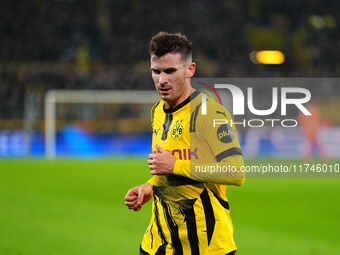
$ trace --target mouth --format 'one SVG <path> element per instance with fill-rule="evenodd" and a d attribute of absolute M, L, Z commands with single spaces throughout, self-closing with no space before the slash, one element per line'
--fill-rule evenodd
<path fill-rule="evenodd" d="M 159 93 L 162 94 L 166 94 L 170 92 L 171 88 L 159 88 Z"/>

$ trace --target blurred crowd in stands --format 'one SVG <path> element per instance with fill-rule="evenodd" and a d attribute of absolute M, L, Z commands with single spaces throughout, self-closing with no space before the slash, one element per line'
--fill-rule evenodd
<path fill-rule="evenodd" d="M 197 76 L 243 77 L 266 76 L 323 76 L 340 76 L 340 56 L 338 52 L 340 45 L 340 21 L 339 16 L 340 2 L 315 0 L 287 1 L 282 0 L 272 1 L 236 0 L 198 1 L 142 1 L 138 0 L 124 1 L 96 0 L 52 0 L 48 1 L 36 0 L 20 0 L 14 1 L 4 0 L 0 9 L 1 20 L 0 25 L 0 98 L 2 102 L 0 109 L 0 119 L 22 118 L 24 113 L 24 98 L 27 93 L 43 93 L 50 89 L 153 89 L 149 69 L 148 44 L 151 37 L 160 30 L 185 33 L 193 42 L 194 58 L 198 65 Z M 281 50 L 286 56 L 285 63 L 277 66 L 253 64 L 248 57 L 253 50 L 274 49 Z"/>

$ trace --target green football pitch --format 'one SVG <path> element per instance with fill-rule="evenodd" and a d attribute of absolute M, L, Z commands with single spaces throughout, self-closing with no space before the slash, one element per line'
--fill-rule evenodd
<path fill-rule="evenodd" d="M 0 160 L 0 255 L 53 255 L 70 254 L 74 255 L 101 254 L 138 254 L 139 244 L 150 218 L 151 203 L 146 204 L 140 212 L 129 211 L 124 205 L 124 196 L 128 189 L 143 182 L 149 178 L 146 161 L 142 159 L 100 160 L 43 160 L 26 159 L 22 160 Z M 230 187 L 227 192 L 231 207 L 232 217 L 235 229 L 235 238 L 239 248 L 239 254 L 272 254 L 279 255 L 308 254 L 313 255 L 340 254 L 340 179 L 314 178 L 273 178 L 259 179 L 248 179 L 243 187 Z"/>

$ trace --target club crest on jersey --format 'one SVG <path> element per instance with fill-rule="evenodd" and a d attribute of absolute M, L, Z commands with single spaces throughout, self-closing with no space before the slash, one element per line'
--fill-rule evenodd
<path fill-rule="evenodd" d="M 182 136 L 183 132 L 183 120 L 176 120 L 176 122 L 173 129 L 172 130 L 171 134 L 174 139 L 178 139 Z"/>

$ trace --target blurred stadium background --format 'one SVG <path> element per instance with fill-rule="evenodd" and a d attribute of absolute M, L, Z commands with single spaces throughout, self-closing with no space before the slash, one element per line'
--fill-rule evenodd
<path fill-rule="evenodd" d="M 311 138 L 298 128 L 289 131 L 280 129 L 240 129 L 241 141 L 248 163 L 271 162 L 275 164 L 279 162 L 327 159 L 340 162 L 340 88 L 337 78 L 340 74 L 340 57 L 339 53 L 340 31 L 339 2 L 315 0 L 287 1 L 251 0 L 239 1 L 179 1 L 161 2 L 157 1 L 61 0 L 42 1 L 4 0 L 0 9 L 0 100 L 0 254 L 136 254 L 138 244 L 149 219 L 149 209 L 138 213 L 128 212 L 123 205 L 123 197 L 128 189 L 145 181 L 149 176 L 144 158 L 151 148 L 151 133 L 149 121 L 149 110 L 155 96 L 149 70 L 148 41 L 157 31 L 182 32 L 193 41 L 194 59 L 198 66 L 197 77 L 288 77 L 321 78 L 323 82 L 316 84 L 305 82 L 303 87 L 311 89 L 313 107 L 319 118 L 315 124 L 316 136 Z M 232 205 L 236 236 L 242 254 L 336 254 L 340 253 L 339 230 L 340 200 L 338 196 L 340 188 L 338 179 L 280 179 L 270 180 L 250 179 L 242 189 L 231 188 L 228 194 Z M 279 64 L 261 64 L 260 50 L 280 50 Z M 310 139 L 325 148 L 321 154 L 309 149 Z M 50 125 L 45 121 L 51 117 L 48 107 L 55 113 L 55 121 Z M 259 85 L 257 99 L 260 103 L 265 96 Z M 52 104 L 60 90 L 64 90 L 57 105 Z M 52 149 L 48 149 L 46 137 L 52 137 Z M 58 156 L 56 160 L 45 160 L 46 154 Z"/>

